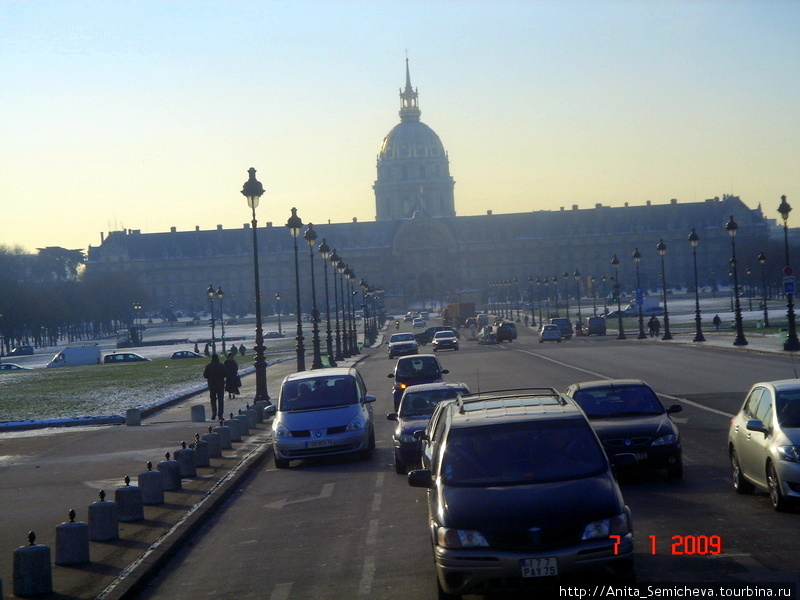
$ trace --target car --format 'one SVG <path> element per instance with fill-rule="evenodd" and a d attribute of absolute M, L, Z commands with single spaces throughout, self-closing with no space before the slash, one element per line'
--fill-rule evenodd
<path fill-rule="evenodd" d="M 440 382 L 445 374 L 449 373 L 448 369 L 443 369 L 435 355 L 431 354 L 419 354 L 414 356 L 408 356 L 399 358 L 395 366 L 395 370 L 386 376 L 394 380 L 392 392 L 394 409 L 397 413 L 402 395 L 405 389 L 411 385 L 426 383 Z"/>
<path fill-rule="evenodd" d="M 34 354 L 34 350 L 33 346 L 29 345 L 21 345 L 23 346 L 18 346 L 14 348 L 8 352 L 8 356 L 32 355 Z"/>
<path fill-rule="evenodd" d="M 453 331 L 440 331 L 435 333 L 432 342 L 432 348 L 433 352 L 446 349 L 451 349 L 455 351 L 459 351 L 459 340 Z"/>
<path fill-rule="evenodd" d="M 425 311 L 421 311 L 420 313 L 420 317 L 424 320 L 428 321 L 430 317 L 429 312 Z"/>
<path fill-rule="evenodd" d="M 625 504 L 609 460 L 587 418 L 573 401 L 551 388 L 478 393 L 439 403 L 422 437 L 422 468 L 413 470 L 407 476 L 410 486 L 427 489 L 427 522 L 431 536 L 439 599 L 471 594 L 513 593 L 548 586 L 552 589 L 565 580 L 590 581 L 595 577 L 621 583 L 634 581 L 633 532 L 630 511 Z"/>
<path fill-rule="evenodd" d="M 668 479 L 680 479 L 683 475 L 682 450 L 679 430 L 669 416 L 683 409 L 676 403 L 665 409 L 654 390 L 641 379 L 612 379 L 574 383 L 566 389 L 565 394 L 574 400 L 585 412 L 609 456 L 632 454 L 639 465 L 652 468 L 665 469 Z"/>
<path fill-rule="evenodd" d="M 605 336 L 607 332 L 606 318 L 599 316 L 593 316 L 588 318 L 585 333 L 586 336 L 595 335 L 600 335 Z"/>
<path fill-rule="evenodd" d="M 30 368 L 21 366 L 13 363 L 0 363 L 0 371 L 9 371 L 26 370 L 30 370 Z"/>
<path fill-rule="evenodd" d="M 430 326 L 422 332 L 414 335 L 419 345 L 423 345 L 431 343 L 436 332 L 443 331 L 449 331 L 454 333 L 458 339 L 460 336 L 458 329 L 448 326 Z"/>
<path fill-rule="evenodd" d="M 353 367 L 337 367 L 321 370 L 303 371 L 289 375 L 282 381 L 272 426 L 274 462 L 277 469 L 289 468 L 292 460 L 335 455 L 355 454 L 366 460 L 371 456 L 375 446 L 373 411 L 374 396 L 368 395 L 366 386 L 358 370 Z"/>
<path fill-rule="evenodd" d="M 388 356 L 390 360 L 397 356 L 409 355 L 418 353 L 418 345 L 414 336 L 412 333 L 396 333 L 391 335 L 390 340 L 387 342 L 388 346 Z"/>
<path fill-rule="evenodd" d="M 502 321 L 499 323 L 494 325 L 492 329 L 496 342 L 506 341 L 511 342 L 517 338 L 517 332 L 515 324 L 509 321 Z"/>
<path fill-rule="evenodd" d="M 539 343 L 543 343 L 545 341 L 555 341 L 559 344 L 561 341 L 561 333 L 559 329 L 556 325 L 550 324 L 545 324 L 539 331 Z"/>
<path fill-rule="evenodd" d="M 477 317 L 467 317 L 464 322 L 463 327 L 468 329 L 474 326 L 477 330 L 478 325 L 478 321 Z"/>
<path fill-rule="evenodd" d="M 409 312 L 405 314 L 403 319 L 405 323 L 406 322 L 413 322 L 414 318 L 414 314 Z"/>
<path fill-rule="evenodd" d="M 740 494 L 748 494 L 758 489 L 767 491 L 773 508 L 777 511 L 786 511 L 800 503 L 800 379 L 792 379 L 757 383 L 752 386 L 738 412 L 731 421 L 728 437 L 728 449 L 734 489 Z"/>
<path fill-rule="evenodd" d="M 118 353 L 106 354 L 103 358 L 103 364 L 113 364 L 127 362 L 131 362 L 150 361 L 150 359 L 135 353 L 129 352 L 122 352 Z"/>
<path fill-rule="evenodd" d="M 419 318 L 415 318 L 413 321 L 412 326 L 416 328 L 421 327 L 425 327 L 426 323 L 423 319 Z"/>
<path fill-rule="evenodd" d="M 199 358 L 202 358 L 202 355 L 196 352 L 187 350 L 180 351 L 172 352 L 171 359 Z"/>
<path fill-rule="evenodd" d="M 395 430 L 393 434 L 394 458 L 395 471 L 399 474 L 405 474 L 409 467 L 414 468 L 419 467 L 420 453 L 420 442 L 416 435 L 418 431 L 423 431 L 427 425 L 436 405 L 441 401 L 453 399 L 461 395 L 470 395 L 470 389 L 465 383 L 445 382 L 413 385 L 405 389 L 397 412 L 387 414 L 387 419 L 396 422 Z"/>
<path fill-rule="evenodd" d="M 561 332 L 562 338 L 568 340 L 573 336 L 574 332 L 572 324 L 570 320 L 566 318 L 560 318 L 551 318 L 550 323 L 558 326 L 558 327 Z"/>

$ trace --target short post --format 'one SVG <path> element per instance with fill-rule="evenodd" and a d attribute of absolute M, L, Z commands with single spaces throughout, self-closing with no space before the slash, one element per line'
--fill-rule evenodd
<path fill-rule="evenodd" d="M 147 461 L 147 471 L 138 475 L 138 485 L 141 490 L 142 502 L 145 505 L 158 505 L 164 503 L 164 475 L 158 470 L 152 471 L 152 461 Z"/>
<path fill-rule="evenodd" d="M 230 427 L 224 424 L 225 422 L 220 418 L 220 425 L 214 428 L 213 432 L 219 435 L 220 441 L 220 449 L 232 449 L 232 436 Z"/>
<path fill-rule="evenodd" d="M 191 405 L 191 422 L 205 422 L 205 406 L 201 404 L 196 405 Z"/>
<path fill-rule="evenodd" d="M 56 527 L 55 565 L 71 565 L 88 563 L 90 560 L 89 547 L 89 528 L 87 524 L 82 522 L 75 522 L 76 513 L 71 508 L 68 513 L 69 521 L 61 524 Z"/>
<path fill-rule="evenodd" d="M 52 593 L 52 573 L 50 548 L 48 546 L 35 544 L 35 534 L 32 530 L 28 535 L 29 545 L 17 548 L 13 554 L 13 581 L 14 595 L 23 597 L 27 597 Z"/>
<path fill-rule="evenodd" d="M 193 445 L 195 454 L 194 455 L 194 461 L 195 467 L 210 467 L 210 462 L 209 443 L 200 439 L 200 433 L 195 433 L 195 441 Z"/>
<path fill-rule="evenodd" d="M 221 437 L 219 433 L 213 431 L 213 429 L 210 425 L 208 428 L 208 432 L 202 436 L 202 439 L 207 442 L 209 450 L 209 458 L 216 458 L 221 457 L 221 450 L 220 439 Z"/>
<path fill-rule="evenodd" d="M 230 413 L 230 419 L 225 422 L 230 430 L 230 437 L 232 442 L 241 442 L 242 438 L 242 431 L 241 422 L 234 419 L 233 413 Z"/>
<path fill-rule="evenodd" d="M 141 410 L 138 408 L 131 408 L 126 410 L 126 426 L 141 426 Z"/>
<path fill-rule="evenodd" d="M 257 411 L 253 408 L 251 408 L 249 404 L 246 404 L 246 408 L 243 412 L 243 414 L 247 415 L 249 420 L 249 429 L 255 429 L 259 421 L 258 420 Z"/>
<path fill-rule="evenodd" d="M 141 489 L 137 486 L 130 486 L 130 477 L 126 475 L 124 479 L 125 486 L 115 490 L 115 501 L 118 507 L 118 517 L 120 522 L 132 522 L 144 519 Z"/>
<path fill-rule="evenodd" d="M 163 483 L 165 491 L 174 491 L 182 489 L 182 485 L 180 473 L 180 468 L 178 462 L 170 459 L 171 455 L 168 451 L 165 455 L 166 460 L 158 463 L 157 467 L 158 471 L 162 473 L 164 479 Z"/>
<path fill-rule="evenodd" d="M 233 418 L 240 423 L 240 433 L 243 437 L 249 435 L 250 419 L 248 415 L 242 413 L 240 408 L 240 413 Z"/>
<path fill-rule="evenodd" d="M 178 462 L 180 475 L 182 477 L 196 477 L 195 458 L 195 451 L 187 446 L 186 442 L 184 440 L 181 444 L 181 448 L 175 452 L 175 460 Z"/>
<path fill-rule="evenodd" d="M 118 511 L 117 504 L 112 501 L 105 501 L 105 494 L 104 490 L 100 490 L 99 495 L 101 501 L 91 504 L 88 509 L 89 540 L 99 542 L 115 540 L 119 539 Z"/>

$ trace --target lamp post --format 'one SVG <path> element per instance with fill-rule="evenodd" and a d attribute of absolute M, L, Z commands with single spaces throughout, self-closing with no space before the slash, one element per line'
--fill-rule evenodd
<path fill-rule="evenodd" d="M 528 297 L 531 315 L 531 326 L 536 328 L 535 314 L 535 310 L 533 302 L 533 288 L 534 280 L 531 274 L 528 278 L 529 284 L 529 289 Z"/>
<path fill-rule="evenodd" d="M 738 226 L 734 219 L 732 214 L 726 224 L 726 230 L 729 234 L 731 238 L 732 250 L 731 264 L 733 272 L 734 287 L 735 309 L 736 335 L 733 345 L 747 345 L 748 343 L 744 336 L 741 310 L 739 296 L 737 265 L 735 249 L 735 238 Z"/>
<path fill-rule="evenodd" d="M 756 258 L 761 266 L 762 278 L 762 303 L 764 315 L 764 328 L 769 327 L 769 321 L 767 303 L 766 283 L 765 268 L 767 260 L 765 253 L 762 250 Z"/>
<path fill-rule="evenodd" d="M 334 248 L 329 258 L 331 264 L 334 283 L 335 317 L 335 361 L 341 361 L 345 358 L 342 353 L 342 349 L 340 327 L 339 312 L 338 269 L 338 263 L 342 260 Z"/>
<path fill-rule="evenodd" d="M 267 387 L 266 364 L 265 353 L 266 349 L 264 344 L 262 324 L 261 301 L 257 240 L 257 231 L 256 208 L 264 191 L 262 184 L 255 177 L 256 170 L 250 167 L 248 180 L 244 185 L 241 193 L 247 198 L 247 202 L 252 212 L 252 219 L 251 224 L 253 243 L 254 279 L 256 328 L 255 333 L 255 353 L 254 366 L 256 378 L 256 389 L 254 402 L 262 401 L 269 403 L 270 399 Z"/>
<path fill-rule="evenodd" d="M 567 320 L 569 320 L 569 315 L 568 292 L 568 285 L 569 273 L 565 271 L 563 275 L 565 286 L 565 311 Z"/>
<path fill-rule="evenodd" d="M 337 264 L 337 269 L 340 275 L 340 291 L 342 318 L 341 340 L 343 357 L 348 358 L 352 355 L 349 340 L 349 329 L 348 318 L 349 302 L 345 302 L 346 278 L 345 272 L 348 266 L 340 259 Z M 337 360 L 341 360 L 337 356 Z"/>
<path fill-rule="evenodd" d="M 220 323 L 221 330 L 222 352 L 223 356 L 227 354 L 226 347 L 224 315 L 223 310 L 223 305 L 224 293 L 221 287 L 218 287 L 216 291 L 216 296 L 219 301 Z"/>
<path fill-rule="evenodd" d="M 288 227 L 294 240 L 294 257 L 296 292 L 296 357 L 297 371 L 305 371 L 305 350 L 302 323 L 299 277 L 299 267 L 297 238 L 298 238 L 303 225 L 302 221 L 297 215 L 297 209 L 293 207 L 291 216 L 286 223 L 286 227 Z"/>
<path fill-rule="evenodd" d="M 133 340 L 136 344 L 140 343 L 142 338 L 141 331 L 141 316 L 142 304 L 138 300 L 133 303 L 134 316 L 133 329 L 135 333 L 135 339 Z"/>
<path fill-rule="evenodd" d="M 349 302 L 350 324 L 349 336 L 350 352 L 352 356 L 360 354 L 357 343 L 356 319 L 354 297 L 356 293 L 354 289 L 355 274 L 349 266 L 345 270 L 345 275 L 349 285 Z"/>
<path fill-rule="evenodd" d="M 324 237 L 319 247 L 318 251 L 323 260 L 324 270 L 325 294 L 326 322 L 326 348 L 328 357 L 328 361 L 331 367 L 337 366 L 333 349 L 330 312 L 328 273 L 328 264 L 331 254 L 331 250 L 327 243 Z"/>
<path fill-rule="evenodd" d="M 611 263 L 615 271 L 615 281 L 614 288 L 616 292 L 618 312 L 618 334 L 617 339 L 622 340 L 626 339 L 623 327 L 622 317 L 620 288 L 618 272 L 619 265 L 619 261 L 615 253 L 611 262 Z"/>
<path fill-rule="evenodd" d="M 316 303 L 316 293 L 314 271 L 314 258 L 313 249 L 317 238 L 317 234 L 313 228 L 313 226 L 310 222 L 304 234 L 304 238 L 309 246 L 309 253 L 311 272 L 312 312 L 312 340 L 313 352 L 312 369 L 318 369 L 324 367 L 321 357 L 320 341 L 319 334 L 319 313 Z"/>
<path fill-rule="evenodd" d="M 790 266 L 788 236 L 788 216 L 792 209 L 787 200 L 785 194 L 781 198 L 781 203 L 778 209 L 784 223 L 785 259 L 784 275 L 787 279 L 791 277 L 792 281 L 786 281 L 785 285 L 787 300 L 788 334 L 783 350 L 792 351 L 800 350 L 800 342 L 797 335 L 792 291 L 794 284 L 794 279 L 792 267 Z"/>
<path fill-rule="evenodd" d="M 369 287 L 366 281 L 362 278 L 359 283 L 359 287 L 361 288 L 362 292 L 363 325 L 364 335 L 364 346 L 371 346 L 369 327 L 369 320 L 368 303 L 370 296 L 369 291 Z"/>
<path fill-rule="evenodd" d="M 604 315 L 607 315 L 608 313 L 607 297 L 606 286 L 605 284 L 608 278 L 604 273 L 601 277 L 601 281 L 602 285 L 601 289 L 603 297 Z"/>
<path fill-rule="evenodd" d="M 578 307 L 577 327 L 582 329 L 582 319 L 580 297 L 581 293 L 580 288 L 580 274 L 577 268 L 574 273 L 574 277 L 576 281 L 576 295 Z"/>
<path fill-rule="evenodd" d="M 699 297 L 699 288 L 697 262 L 697 256 L 696 249 L 698 244 L 699 238 L 694 228 L 692 228 L 688 240 L 692 248 L 694 272 L 695 290 L 695 313 L 696 333 L 693 339 L 694 342 L 702 342 L 706 341 L 702 331 Z"/>
<path fill-rule="evenodd" d="M 558 277 L 554 274 L 551 279 L 551 283 L 553 284 L 553 300 L 555 312 L 556 317 L 560 317 L 559 309 L 558 296 Z"/>
<path fill-rule="evenodd" d="M 539 318 L 539 325 L 541 328 L 544 324 L 542 318 L 542 308 L 541 293 L 542 281 L 540 277 L 536 277 L 537 295 L 537 306 Z"/>
<path fill-rule="evenodd" d="M 276 310 L 278 318 L 278 335 L 282 337 L 282 331 L 281 310 L 281 306 L 280 302 L 281 300 L 281 296 L 280 292 L 275 293 L 276 305 Z"/>
<path fill-rule="evenodd" d="M 666 246 L 663 241 L 661 238 L 656 248 L 661 258 L 661 274 L 663 294 L 664 310 L 664 335 L 662 336 L 662 340 L 669 340 L 673 339 L 669 328 L 669 319 L 667 301 L 667 291 L 665 277 L 665 262 Z"/>
<path fill-rule="evenodd" d="M 593 316 L 597 316 L 596 292 L 596 285 L 597 279 L 594 275 L 590 277 L 590 281 L 592 290 L 593 310 Z"/>
<path fill-rule="evenodd" d="M 550 305 L 549 282 L 549 278 L 545 276 L 543 279 L 543 282 L 545 294 L 546 310 L 545 318 L 548 320 L 551 318 L 550 309 Z"/>
<path fill-rule="evenodd" d="M 640 281 L 640 271 L 639 264 L 641 259 L 641 255 L 637 246 L 632 255 L 635 262 L 636 270 L 637 289 L 636 290 L 636 301 L 638 308 L 638 318 L 639 334 L 637 339 L 646 339 L 646 335 L 644 329 L 642 304 L 643 292 Z"/>
<path fill-rule="evenodd" d="M 211 320 L 212 346 L 212 354 L 216 354 L 215 324 L 215 319 L 213 307 L 213 303 L 216 293 L 212 285 L 210 283 L 206 291 L 209 301 L 210 313 L 211 317 L 210 322 Z"/>

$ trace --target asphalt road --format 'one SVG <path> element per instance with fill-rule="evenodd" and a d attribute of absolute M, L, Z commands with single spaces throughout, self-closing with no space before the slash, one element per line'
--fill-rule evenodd
<path fill-rule="evenodd" d="M 685 478 L 669 483 L 662 472 L 643 472 L 621 478 L 621 487 L 634 519 L 638 581 L 647 582 L 799 582 L 800 549 L 791 533 L 800 524 L 800 511 L 782 514 L 772 511 L 767 495 L 738 496 L 730 483 L 726 443 L 727 425 L 751 384 L 757 381 L 794 377 L 792 357 L 709 347 L 694 347 L 648 340 L 579 337 L 559 344 L 538 344 L 530 331 L 520 328 L 520 339 L 508 345 L 482 346 L 462 341 L 462 351 L 439 354 L 442 365 L 450 371 L 447 380 L 465 382 L 474 390 L 538 386 L 550 386 L 562 390 L 571 382 L 610 377 L 643 378 L 659 392 L 665 404 L 682 403 L 683 411 L 677 415 L 684 444 Z M 391 411 L 389 374 L 394 364 L 381 348 L 358 364 L 375 402 L 377 450 L 369 461 L 346 458 L 293 462 L 291 470 L 276 470 L 271 462 L 254 474 L 138 598 L 177 600 L 203 597 L 282 600 L 320 598 L 423 599 L 436 597 L 431 549 L 426 528 L 425 491 L 412 488 L 392 469 L 391 423 L 382 416 Z M 703 537 L 719 536 L 721 555 L 687 550 Z"/>

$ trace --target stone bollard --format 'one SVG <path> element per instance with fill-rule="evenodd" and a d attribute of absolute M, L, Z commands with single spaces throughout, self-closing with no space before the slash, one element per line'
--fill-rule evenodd
<path fill-rule="evenodd" d="M 205 405 L 191 405 L 191 422 L 205 422 Z"/>
<path fill-rule="evenodd" d="M 209 444 L 204 440 L 200 439 L 200 433 L 195 433 L 195 441 L 193 445 L 195 454 L 194 457 L 194 463 L 196 467 L 210 467 L 210 457 Z"/>
<path fill-rule="evenodd" d="M 249 417 L 246 415 L 241 413 L 241 408 L 240 410 L 240 414 L 236 415 L 233 419 L 240 422 L 240 433 L 243 437 L 249 435 L 249 426 L 250 428 Z"/>
<path fill-rule="evenodd" d="M 255 409 L 251 408 L 249 404 L 246 404 L 246 408 L 242 413 L 248 416 L 249 422 L 249 429 L 255 429 L 258 423 L 257 414 Z"/>
<path fill-rule="evenodd" d="M 89 546 L 89 528 L 86 523 L 74 521 L 76 515 L 75 511 L 71 509 L 68 514 L 69 518 L 69 522 L 64 522 L 56 527 L 55 562 L 56 565 L 71 565 L 82 564 L 90 562 Z"/>
<path fill-rule="evenodd" d="M 202 439 L 208 443 L 209 453 L 209 458 L 216 458 L 221 457 L 221 437 L 219 433 L 213 431 L 212 427 L 208 426 L 208 432 L 202 436 Z"/>
<path fill-rule="evenodd" d="M 242 442 L 242 430 L 240 421 L 233 419 L 233 413 L 230 414 L 230 419 L 225 422 L 228 427 L 229 427 L 231 440 L 233 442 Z"/>
<path fill-rule="evenodd" d="M 164 490 L 169 491 L 181 490 L 182 486 L 179 463 L 175 460 L 170 460 L 170 452 L 165 453 L 166 460 L 158 463 L 157 470 L 162 473 Z"/>
<path fill-rule="evenodd" d="M 35 534 L 32 530 L 28 535 L 29 545 L 17 548 L 13 554 L 13 582 L 14 596 L 27 597 L 52 593 L 52 572 L 50 547 L 43 545 L 35 545 Z"/>
<path fill-rule="evenodd" d="M 256 414 L 256 419 L 257 423 L 264 423 L 265 419 L 265 414 L 264 410 L 267 405 L 267 401 L 254 401 L 252 408 Z"/>
<path fill-rule="evenodd" d="M 175 452 L 175 458 L 178 463 L 180 475 L 182 477 L 196 477 L 195 458 L 195 451 L 187 446 L 185 440 L 181 444 L 182 448 Z"/>
<path fill-rule="evenodd" d="M 119 539 L 118 510 L 117 504 L 112 501 L 105 501 L 105 494 L 104 490 L 100 490 L 99 495 L 100 501 L 90 505 L 88 509 L 88 516 L 89 536 L 90 540 L 99 542 L 115 540 Z"/>
<path fill-rule="evenodd" d="M 164 476 L 162 472 L 152 470 L 152 462 L 147 461 L 147 471 L 138 475 L 138 485 L 141 491 L 143 505 L 158 505 L 164 503 Z"/>
<path fill-rule="evenodd" d="M 220 418 L 220 425 L 213 429 L 214 433 L 218 434 L 220 438 L 220 449 L 232 449 L 232 436 L 230 427 L 224 424 L 225 422 Z"/>
<path fill-rule="evenodd" d="M 126 475 L 124 479 L 125 486 L 115 490 L 115 501 L 118 507 L 118 517 L 120 522 L 132 522 L 144 519 L 141 489 L 137 486 L 130 486 L 130 477 Z"/>
<path fill-rule="evenodd" d="M 126 409 L 126 426 L 141 426 L 141 409 L 137 408 Z"/>

